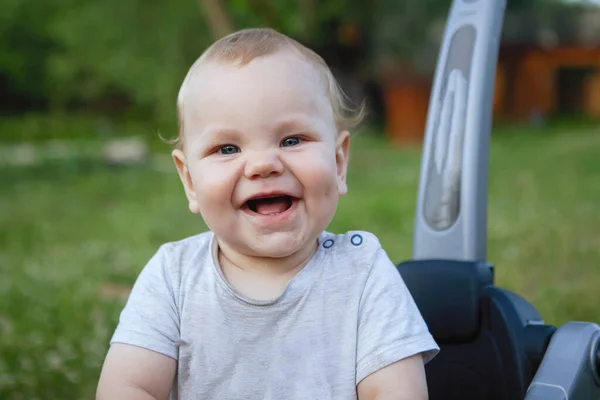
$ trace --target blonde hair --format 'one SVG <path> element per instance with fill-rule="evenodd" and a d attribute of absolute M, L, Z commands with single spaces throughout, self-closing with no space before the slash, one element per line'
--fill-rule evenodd
<path fill-rule="evenodd" d="M 275 53 L 282 50 L 291 50 L 301 58 L 316 66 L 325 79 L 332 109 L 338 131 L 349 129 L 356 126 L 363 120 L 365 113 L 365 105 L 363 101 L 358 108 L 352 108 L 348 98 L 337 82 L 330 69 L 321 56 L 295 40 L 270 28 L 252 28 L 238 31 L 221 38 L 210 46 L 196 61 L 191 67 L 186 76 L 180 89 L 177 101 L 177 113 L 179 134 L 177 139 L 165 142 L 176 145 L 177 149 L 183 147 L 183 138 L 184 126 L 183 122 L 184 100 L 185 91 L 198 66 L 207 62 L 220 62 L 242 67 L 256 58 Z"/>

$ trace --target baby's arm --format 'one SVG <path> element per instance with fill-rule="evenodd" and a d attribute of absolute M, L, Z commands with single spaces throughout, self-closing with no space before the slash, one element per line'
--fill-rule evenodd
<path fill-rule="evenodd" d="M 358 384 L 357 391 L 359 400 L 428 400 L 428 392 L 422 355 L 420 353 L 397 362 L 375 372 L 367 377 Z"/>
<path fill-rule="evenodd" d="M 173 384 L 177 362 L 170 357 L 139 347 L 118 343 L 114 343 L 110 348 L 104 363 L 98 386 L 96 400 L 118 400 L 122 399 L 133 400 L 167 400 Z"/>
<path fill-rule="evenodd" d="M 111 340 L 111 345 L 106 357 L 98 385 L 96 399 L 101 400 L 139 399 L 158 400 L 166 400 L 174 384 L 177 366 L 179 331 L 179 308 L 177 304 L 178 277 L 170 263 L 169 250 L 163 245 L 144 268 L 136 280 L 124 309 L 121 313 L 118 326 Z"/>
<path fill-rule="evenodd" d="M 381 400 L 428 399 L 428 394 L 424 366 L 437 352 L 439 348 L 432 337 L 410 293 L 395 266 L 384 251 L 380 249 L 377 253 L 363 292 L 360 306 L 358 330 L 357 363 L 357 392 L 359 400 Z"/>

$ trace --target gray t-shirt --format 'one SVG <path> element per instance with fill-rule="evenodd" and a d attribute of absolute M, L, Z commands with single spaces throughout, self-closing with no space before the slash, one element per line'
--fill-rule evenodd
<path fill-rule="evenodd" d="M 356 399 L 356 385 L 368 375 L 392 363 L 418 353 L 428 362 L 439 350 L 398 272 L 374 235 L 360 230 L 339 235 L 324 232 L 320 235 L 318 249 L 310 261 L 288 284 L 282 295 L 272 301 L 255 301 L 238 293 L 227 283 L 218 265 L 216 241 L 211 231 L 162 246 L 139 275 L 111 341 L 138 346 L 158 352 L 178 360 L 178 369 L 172 395 L 174 399 L 303 399 Z"/>

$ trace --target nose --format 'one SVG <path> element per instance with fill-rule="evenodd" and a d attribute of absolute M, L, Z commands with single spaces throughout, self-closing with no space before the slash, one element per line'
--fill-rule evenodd
<path fill-rule="evenodd" d="M 265 178 L 281 175 L 284 170 L 284 166 L 275 151 L 252 151 L 248 156 L 245 167 L 245 171 L 244 171 L 246 178 L 250 179 Z"/>

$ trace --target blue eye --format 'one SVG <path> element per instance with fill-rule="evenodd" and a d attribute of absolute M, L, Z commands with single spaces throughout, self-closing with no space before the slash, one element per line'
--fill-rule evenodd
<path fill-rule="evenodd" d="M 295 146 L 299 144 L 301 141 L 301 139 L 297 137 L 288 137 L 290 138 L 286 138 L 282 143 L 282 146 L 285 147 Z"/>
<path fill-rule="evenodd" d="M 239 148 L 237 146 L 231 145 L 224 145 L 219 148 L 219 152 L 222 154 L 227 155 L 235 154 L 235 153 L 239 152 Z"/>

